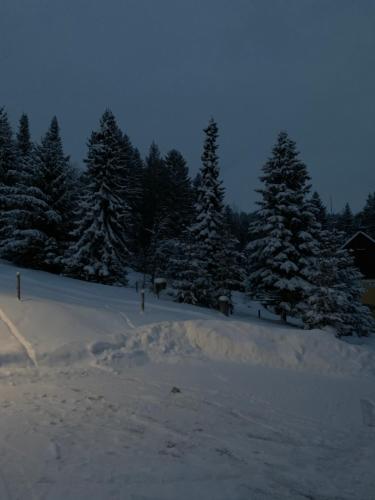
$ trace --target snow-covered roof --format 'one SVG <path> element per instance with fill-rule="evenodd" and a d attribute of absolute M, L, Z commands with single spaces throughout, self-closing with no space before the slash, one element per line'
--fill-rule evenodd
<path fill-rule="evenodd" d="M 344 248 L 355 239 L 360 235 L 364 236 L 366 238 L 370 241 L 375 244 L 375 240 L 366 233 L 362 231 L 357 231 L 354 235 L 347 240 L 342 246 L 342 248 Z"/>

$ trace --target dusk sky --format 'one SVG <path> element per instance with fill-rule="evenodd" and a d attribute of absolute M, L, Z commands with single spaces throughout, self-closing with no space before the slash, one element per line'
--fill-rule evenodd
<path fill-rule="evenodd" d="M 369 192 L 375 190 L 375 0 L 79 0 L 0 0 L 0 104 L 5 106 L 15 126 L 22 111 L 29 114 L 34 139 L 39 139 L 55 113 L 60 121 L 66 152 L 80 165 L 86 152 L 86 141 L 106 107 L 112 109 L 124 131 L 144 155 L 153 139 L 164 153 L 175 147 L 183 153 L 193 174 L 199 169 L 204 127 L 212 115 L 217 120 L 220 132 L 221 171 L 227 191 L 227 201 L 244 210 L 252 210 L 257 196 L 255 192 L 261 167 L 267 158 L 279 131 L 285 128 L 295 140 L 312 176 L 314 189 L 318 190 L 326 204 L 332 194 L 334 210 L 341 210 L 347 200 L 355 211 L 362 207 Z"/>

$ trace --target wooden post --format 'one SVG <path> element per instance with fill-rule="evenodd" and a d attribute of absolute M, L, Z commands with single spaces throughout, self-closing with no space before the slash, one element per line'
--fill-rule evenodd
<path fill-rule="evenodd" d="M 138 286 L 138 280 L 136 280 L 136 292 L 138 295 L 138 288 L 139 284 Z"/>
<path fill-rule="evenodd" d="M 21 300 L 21 279 L 20 272 L 17 272 L 16 275 L 16 282 L 17 296 L 18 300 Z"/>
<path fill-rule="evenodd" d="M 144 312 L 145 306 L 145 291 L 143 288 L 141 291 L 141 311 Z"/>
<path fill-rule="evenodd" d="M 220 296 L 218 300 L 219 302 L 219 310 L 226 316 L 230 315 L 229 314 L 230 300 L 228 297 L 224 296 Z"/>
<path fill-rule="evenodd" d="M 261 311 L 262 310 L 258 309 L 258 318 L 261 319 Z"/>

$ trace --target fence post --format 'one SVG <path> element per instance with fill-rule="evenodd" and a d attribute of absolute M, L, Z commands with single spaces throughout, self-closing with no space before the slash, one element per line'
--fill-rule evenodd
<path fill-rule="evenodd" d="M 230 315 L 229 314 L 230 304 L 230 299 L 226 296 L 220 296 L 218 300 L 219 302 L 219 310 L 226 316 Z"/>
<path fill-rule="evenodd" d="M 145 291 L 143 288 L 141 291 L 141 311 L 144 312 L 145 308 Z"/>
<path fill-rule="evenodd" d="M 16 275 L 16 282 L 17 296 L 18 300 L 21 300 L 21 279 L 20 272 L 17 272 Z"/>

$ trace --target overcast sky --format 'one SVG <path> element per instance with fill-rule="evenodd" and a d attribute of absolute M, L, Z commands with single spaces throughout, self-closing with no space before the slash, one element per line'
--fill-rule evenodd
<path fill-rule="evenodd" d="M 279 130 L 285 128 L 295 140 L 312 176 L 314 188 L 320 192 L 326 203 L 332 194 L 334 209 L 339 210 L 348 200 L 355 211 L 360 209 L 368 193 L 375 190 L 375 0 L 43 0 L 0 0 L 0 105 L 5 105 L 14 125 L 23 111 L 29 114 L 34 139 L 40 139 L 54 113 L 59 118 L 66 151 L 80 165 L 86 151 L 86 140 L 105 108 L 111 107 L 123 129 L 144 155 L 153 139 L 165 154 L 171 147 L 179 149 L 185 156 L 193 174 L 199 169 L 204 127 L 212 115 L 218 122 L 220 133 L 220 153 L 222 174 L 227 191 L 227 200 L 243 210 L 253 209 L 261 166 L 267 158 Z"/>

